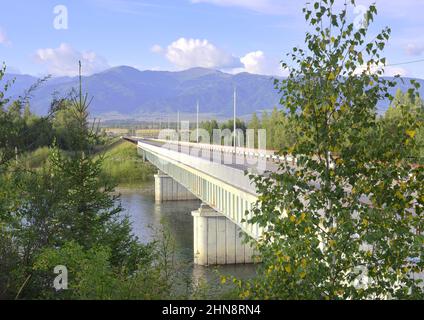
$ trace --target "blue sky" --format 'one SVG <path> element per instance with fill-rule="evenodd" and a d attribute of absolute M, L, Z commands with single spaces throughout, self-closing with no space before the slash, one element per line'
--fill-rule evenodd
<path fill-rule="evenodd" d="M 39 0 L 35 1 L 21 0 L 4 0 L 1 5 L 0 26 L 0 61 L 5 61 L 9 67 L 9 71 L 37 75 L 50 73 L 59 76 L 76 75 L 78 59 L 83 61 L 85 74 L 91 74 L 114 66 L 127 65 L 143 70 L 180 70 L 198 66 L 214 68 L 234 73 L 246 71 L 251 73 L 279 75 L 284 74 L 278 63 L 293 46 L 302 44 L 306 28 L 301 10 L 303 1 L 295 0 L 61 0 Z M 379 14 L 372 32 L 389 24 L 393 31 L 389 46 L 386 51 L 389 64 L 413 61 L 424 59 L 424 19 L 420 18 L 424 10 L 424 0 L 377 0 Z M 406 76 L 424 78 L 424 61 L 414 63 L 391 66 L 386 69 L 387 76 L 399 73 Z M 65 7 L 68 15 L 67 25 L 58 18 L 64 17 Z M 371 0 L 357 0 L 357 5 L 368 5 Z M 360 15 L 360 11 L 350 13 L 354 16 Z M 55 15 L 54 10 L 59 5 L 58 10 Z"/>

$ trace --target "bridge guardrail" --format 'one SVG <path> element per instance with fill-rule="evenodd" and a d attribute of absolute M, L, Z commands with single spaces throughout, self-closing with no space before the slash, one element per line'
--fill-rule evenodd
<path fill-rule="evenodd" d="M 240 147 L 227 146 L 211 144 L 199 143 L 189 142 L 183 141 L 179 141 L 160 139 L 154 139 L 138 137 L 134 137 L 134 139 L 141 139 L 164 143 L 190 147 L 197 148 L 203 150 L 219 151 L 225 153 L 230 153 L 239 155 L 250 156 L 256 157 L 265 158 L 269 160 L 282 161 L 286 161 L 291 162 L 295 165 L 296 160 L 293 156 L 289 155 L 285 157 L 277 155 L 275 150 L 263 150 L 250 148 Z"/>
<path fill-rule="evenodd" d="M 257 195 L 255 186 L 253 185 L 248 176 L 246 176 L 244 171 L 236 168 L 230 167 L 201 158 L 172 150 L 170 150 L 139 141 L 138 144 L 139 147 L 162 156 L 162 157 L 166 157 L 172 161 L 176 161 L 189 166 L 228 184 L 241 189 L 253 195 Z"/>

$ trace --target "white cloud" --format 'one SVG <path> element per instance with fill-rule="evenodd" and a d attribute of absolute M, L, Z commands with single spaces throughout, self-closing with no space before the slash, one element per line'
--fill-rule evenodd
<path fill-rule="evenodd" d="M 244 66 L 243 70 L 239 70 L 242 71 L 257 74 L 280 76 L 288 75 L 282 68 L 280 62 L 276 59 L 268 58 L 263 51 L 254 51 L 256 52 L 251 52 L 242 57 L 240 60 Z"/>
<path fill-rule="evenodd" d="M 0 44 L 7 46 L 10 46 L 11 45 L 11 41 L 9 40 L 5 31 L 0 27 Z"/>
<path fill-rule="evenodd" d="M 99 56 L 94 52 L 90 51 L 80 52 L 71 47 L 69 44 L 63 43 L 56 49 L 49 48 L 37 50 L 35 58 L 37 62 L 46 65 L 49 73 L 56 76 L 74 76 L 78 75 L 78 61 L 81 61 L 82 65 L 82 70 L 84 75 L 90 75 L 94 73 L 102 71 L 110 67 L 104 58 Z"/>
<path fill-rule="evenodd" d="M 291 12 L 294 6 L 298 6 L 300 1 L 293 1 L 271 0 L 191 0 L 192 3 L 207 3 L 220 6 L 227 7 L 239 7 L 258 12 L 268 14 L 287 14 Z"/>
<path fill-rule="evenodd" d="M 152 51 L 150 52 L 157 53 L 161 53 L 163 52 L 163 48 L 160 45 L 156 44 L 152 46 L 150 50 Z"/>
<path fill-rule="evenodd" d="M 373 65 L 370 69 L 370 74 L 373 74 L 383 69 L 384 67 L 384 71 L 383 76 L 389 77 L 393 77 L 394 76 L 399 75 L 403 77 L 408 75 L 408 71 L 405 69 L 401 67 L 397 66 L 389 66 L 391 65 L 384 66 L 381 64 L 377 64 L 379 65 Z M 355 74 L 360 74 L 366 70 L 367 70 L 367 66 L 365 65 L 360 67 L 359 67 L 355 70 Z"/>
<path fill-rule="evenodd" d="M 418 56 L 424 53 L 424 46 L 422 43 L 421 45 L 414 43 L 409 43 L 406 48 L 406 53 L 411 56 Z"/>
<path fill-rule="evenodd" d="M 165 49 L 159 45 L 154 45 L 151 49 L 152 52 L 162 54 L 178 69 L 187 69 L 195 67 L 202 67 L 206 68 L 217 69 L 234 74 L 244 72 L 255 74 L 283 76 L 288 74 L 282 68 L 278 59 L 267 57 L 263 51 L 255 51 L 247 54 L 240 58 L 230 54 L 211 43 L 207 40 L 192 39 L 180 38 L 172 43 Z"/>
<path fill-rule="evenodd" d="M 240 59 L 241 61 L 244 65 L 247 72 L 254 73 L 260 73 L 263 71 L 264 65 L 266 62 L 264 53 L 261 51 L 255 51 L 257 52 L 253 52 L 249 53 Z"/>
<path fill-rule="evenodd" d="M 398 75 L 402 76 L 403 77 L 408 75 L 408 71 L 405 69 L 401 67 L 393 66 L 386 66 L 384 72 L 384 76 L 392 77 Z"/>
<path fill-rule="evenodd" d="M 217 68 L 215 69 L 226 68 L 233 68 L 241 66 L 240 60 L 232 55 L 219 48 L 218 48 L 207 40 L 193 39 L 180 38 L 168 46 L 165 51 L 166 58 L 179 69 L 186 69 L 194 67 Z"/>

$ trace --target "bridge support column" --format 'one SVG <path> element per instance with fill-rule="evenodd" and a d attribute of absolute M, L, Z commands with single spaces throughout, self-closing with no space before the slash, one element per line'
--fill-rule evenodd
<path fill-rule="evenodd" d="M 244 264 L 253 263 L 253 258 L 254 251 L 249 244 L 244 244 L 240 235 L 241 229 L 233 222 L 213 209 L 206 205 L 202 204 L 201 208 L 191 213 L 194 219 L 194 262 L 198 265 L 214 265 L 237 264 Z"/>
<path fill-rule="evenodd" d="M 174 201 L 191 200 L 195 200 L 198 198 L 190 192 L 184 187 L 178 183 L 171 177 L 159 171 L 155 176 L 155 199 L 156 203 L 161 203 L 165 201 Z"/>
<path fill-rule="evenodd" d="M 138 154 L 141 158 L 143 162 L 147 162 L 146 154 L 144 150 L 140 148 L 137 148 Z"/>

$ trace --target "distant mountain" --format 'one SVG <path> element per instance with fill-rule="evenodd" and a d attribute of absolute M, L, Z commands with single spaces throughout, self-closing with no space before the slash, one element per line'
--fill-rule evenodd
<path fill-rule="evenodd" d="M 233 88 L 237 87 L 238 97 L 238 114 L 242 116 L 272 108 L 279 103 L 279 95 L 273 86 L 273 77 L 242 73 L 234 75 L 214 70 L 202 68 L 195 68 L 178 72 L 152 71 L 140 71 L 134 68 L 123 66 L 109 69 L 103 72 L 83 78 L 84 90 L 94 97 L 90 110 L 93 116 L 106 118 L 148 118 L 152 115 L 174 113 L 178 111 L 185 113 L 195 113 L 196 100 L 200 101 L 202 113 L 212 114 L 218 117 L 228 117 L 232 115 Z M 46 115 L 53 92 L 64 96 L 73 88 L 78 87 L 78 77 L 62 77 L 51 79 L 36 90 L 33 95 L 31 105 L 33 112 Z M 35 77 L 24 75 L 7 74 L 4 80 L 16 79 L 8 94 L 12 97 L 22 95 L 24 91 L 37 81 Z M 400 81 L 398 87 L 405 91 L 408 87 L 409 81 L 405 81 L 404 85 Z M 382 101 L 378 108 L 383 112 L 387 107 L 387 102 Z M 421 84 L 421 93 L 424 97 L 424 80 L 418 80 Z"/>

